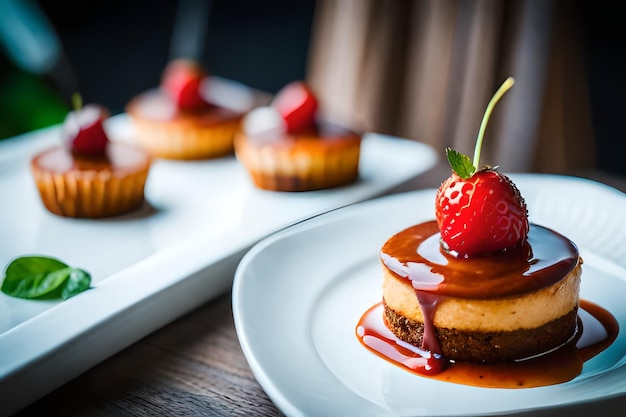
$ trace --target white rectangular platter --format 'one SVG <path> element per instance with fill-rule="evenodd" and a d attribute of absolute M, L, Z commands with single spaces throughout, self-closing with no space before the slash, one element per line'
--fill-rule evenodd
<path fill-rule="evenodd" d="M 0 389 L 3 399 L 2 413 L 11 414 L 153 331 L 213 298 L 230 290 L 235 269 L 240 259 L 250 247 L 269 234 L 321 213 L 381 195 L 412 180 L 432 167 L 438 158 L 431 148 L 418 142 L 374 134 L 366 134 L 363 143 L 359 182 L 352 185 L 331 190 L 299 193 L 281 193 L 256 189 L 235 156 L 196 162 L 155 160 L 146 185 L 146 204 L 138 212 L 112 219 L 94 220 L 63 218 L 47 212 L 41 203 L 30 173 L 29 163 L 35 152 L 62 141 L 59 126 L 0 141 L 0 279 L 4 278 L 4 267 L 15 257 L 31 254 L 51 256 L 91 273 L 93 288 L 64 302 L 22 300 L 0 293 Z M 112 140 L 133 141 L 133 133 L 128 116 L 121 114 L 110 119 L 106 126 Z"/>

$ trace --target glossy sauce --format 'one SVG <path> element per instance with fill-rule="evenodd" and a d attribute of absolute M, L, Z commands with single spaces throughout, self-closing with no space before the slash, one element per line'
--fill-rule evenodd
<path fill-rule="evenodd" d="M 383 322 L 382 304 L 374 306 L 363 315 L 357 327 L 357 335 L 362 344 L 380 356 L 412 372 L 442 380 L 477 386 L 509 388 L 549 385 L 570 380 L 581 372 L 583 362 L 606 348 L 617 336 L 617 323 L 610 313 L 586 301 L 581 301 L 581 308 L 588 310 L 605 329 L 606 338 L 582 349 L 576 346 L 576 342 L 581 336 L 584 329 L 580 318 L 576 332 L 567 343 L 555 350 L 529 359 L 492 365 L 453 362 L 444 357 L 432 322 L 439 302 L 446 296 L 479 300 L 523 295 L 555 284 L 572 271 L 579 261 L 578 249 L 569 239 L 547 228 L 531 224 L 527 241 L 519 247 L 502 252 L 467 258 L 460 258 L 442 249 L 437 223 L 432 221 L 410 227 L 391 237 L 382 247 L 380 257 L 385 266 L 400 280 L 408 280 L 414 289 L 424 317 L 423 345 L 420 349 L 396 338 Z"/>
<path fill-rule="evenodd" d="M 550 286 L 563 278 L 576 266 L 579 256 L 577 247 L 568 239 L 558 233 L 544 227 L 531 224 L 527 241 L 519 247 L 505 251 L 467 258 L 459 258 L 441 249 L 439 230 L 435 220 L 416 225 L 404 230 L 393 236 L 381 248 L 381 258 L 385 265 L 400 279 L 408 279 L 416 290 L 463 298 L 484 299 L 496 298 L 527 293 Z"/>
<path fill-rule="evenodd" d="M 104 155 L 84 155 L 74 154 L 68 145 L 62 145 L 46 150 L 33 158 L 32 164 L 37 166 L 42 170 L 60 173 L 67 173 L 73 171 L 86 171 L 88 170 L 99 171 L 133 172 L 145 169 L 151 162 L 149 155 L 144 151 L 135 147 L 121 143 L 113 142 L 108 142 Z"/>
<path fill-rule="evenodd" d="M 295 134 L 291 133 L 286 133 L 281 129 L 273 129 L 252 135 L 249 135 L 242 131 L 237 134 L 244 136 L 250 145 L 258 147 L 270 144 L 276 146 L 287 148 L 297 147 L 299 148 L 308 147 L 313 150 L 318 149 L 322 146 L 326 148 L 331 148 L 335 147 L 340 148 L 350 147 L 361 144 L 361 136 L 356 133 L 338 125 L 333 123 L 323 122 L 317 122 L 315 127 L 305 131 Z"/>
<path fill-rule="evenodd" d="M 455 383 L 474 386 L 496 388 L 526 388 L 552 385 L 569 381 L 579 375 L 582 370 L 583 363 L 603 351 L 616 339 L 619 328 L 617 321 L 608 311 L 586 300 L 581 300 L 580 308 L 586 311 L 597 320 L 584 323 L 580 320 L 577 334 L 570 342 L 551 352 L 532 358 L 520 361 L 491 364 L 452 362 L 438 360 L 429 352 L 403 342 L 394 336 L 384 323 L 382 303 L 377 304 L 366 311 L 359 321 L 356 331 L 359 341 L 368 349 L 380 357 L 412 373 L 434 379 Z M 587 331 L 602 335 L 582 344 L 577 345 L 585 331 L 585 326 L 591 326 Z"/>
<path fill-rule="evenodd" d="M 132 99 L 127 106 L 127 111 L 132 115 L 156 121 L 173 121 L 175 120 L 193 122 L 201 125 L 214 125 L 226 121 L 238 119 L 242 117 L 243 113 L 225 107 L 207 103 L 207 106 L 196 109 L 184 110 L 179 109 L 175 102 L 166 94 L 159 89 L 155 88 L 142 93 Z"/>

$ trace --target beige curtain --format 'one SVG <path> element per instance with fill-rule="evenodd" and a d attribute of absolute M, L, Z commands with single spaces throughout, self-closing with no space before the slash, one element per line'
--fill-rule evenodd
<path fill-rule="evenodd" d="M 553 0 L 319 0 L 312 33 L 307 79 L 319 96 L 325 116 L 367 130 L 409 138 L 431 145 L 443 155 L 444 146 L 451 146 L 471 157 L 483 113 L 491 96 L 508 75 L 513 76 L 517 82 L 496 107 L 487 130 L 480 164 L 498 165 L 506 172 L 537 172 L 566 173 L 595 167 L 594 146 L 576 23 L 572 8 L 574 2 Z"/>

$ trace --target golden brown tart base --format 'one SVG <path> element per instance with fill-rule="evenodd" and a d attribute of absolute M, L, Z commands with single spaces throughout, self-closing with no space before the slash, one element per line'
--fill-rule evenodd
<path fill-rule="evenodd" d="M 458 361 L 488 363 L 501 362 L 527 358 L 544 353 L 560 346 L 576 335 L 577 325 L 577 307 L 565 315 L 536 328 L 522 328 L 510 331 L 474 331 L 451 328 L 436 328 L 436 334 L 445 357 Z M 387 326 L 399 339 L 416 346 L 423 346 L 424 322 L 418 322 L 408 319 L 392 310 L 385 304 L 384 313 L 384 319 Z"/>
<path fill-rule="evenodd" d="M 195 160 L 215 158 L 225 156 L 233 153 L 233 135 L 239 124 L 243 114 L 215 105 L 208 105 L 204 108 L 196 110 L 183 111 L 176 108 L 175 104 L 163 93 L 158 90 L 150 90 L 132 99 L 127 106 L 126 110 L 136 131 L 138 143 L 154 157 L 179 160 Z"/>
<path fill-rule="evenodd" d="M 117 216 L 131 212 L 139 208 L 144 203 L 144 189 L 152 159 L 143 150 L 121 143 L 108 143 L 105 156 L 86 156 L 74 155 L 68 147 L 60 146 L 43 151 L 31 160 L 31 169 L 42 203 L 48 211 L 59 216 L 75 218 L 101 218 Z"/>
<path fill-rule="evenodd" d="M 295 135 L 282 134 L 281 132 L 268 133 L 252 137 L 239 130 L 235 137 L 235 152 L 238 159 L 246 169 L 255 185 L 262 189 L 276 191 L 308 191 L 333 188 L 353 183 L 358 179 L 361 142 L 361 135 L 343 130 L 327 130 L 320 134 L 312 132 Z"/>

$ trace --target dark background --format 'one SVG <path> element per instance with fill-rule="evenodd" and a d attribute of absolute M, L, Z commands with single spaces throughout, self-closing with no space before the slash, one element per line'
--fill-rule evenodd
<path fill-rule="evenodd" d="M 577 2 L 579 6 L 579 22 L 581 30 L 583 53 L 588 80 L 593 128 L 596 141 L 596 156 L 598 169 L 622 176 L 626 176 L 626 59 L 626 1 L 589 0 Z"/>
<path fill-rule="evenodd" d="M 170 56 L 170 45 L 178 0 L 151 1 L 147 0 L 32 0 L 40 5 L 59 36 L 84 102 L 96 102 L 107 106 L 113 114 L 121 112 L 130 97 L 159 83 L 162 71 Z M 206 42 L 200 59 L 212 74 L 238 81 L 257 89 L 274 93 L 289 81 L 305 78 L 307 55 L 316 0 L 212 0 L 210 6 Z M 597 147 L 597 167 L 603 171 L 626 176 L 626 127 L 622 121 L 625 111 L 626 75 L 626 1 L 596 0 L 574 0 L 577 6 L 584 62 L 586 67 L 593 126 Z M 4 112 L 6 120 L 18 120 L 18 116 L 6 114 L 15 109 L 18 99 L 15 94 L 7 101 L 11 104 L 3 107 L 0 102 L 0 120 Z"/>
<path fill-rule="evenodd" d="M 162 71 L 170 56 L 170 45 L 178 2 L 174 0 L 103 0 L 87 1 L 65 0 L 39 0 L 41 5 L 53 24 L 61 40 L 85 101 L 96 101 L 108 106 L 113 113 L 121 112 L 130 97 L 159 83 Z M 210 6 L 206 42 L 201 59 L 211 74 L 239 81 L 251 87 L 274 93 L 289 81 L 304 78 L 308 45 L 315 5 L 315 0 L 263 0 L 259 1 L 241 0 L 212 0 Z"/>

